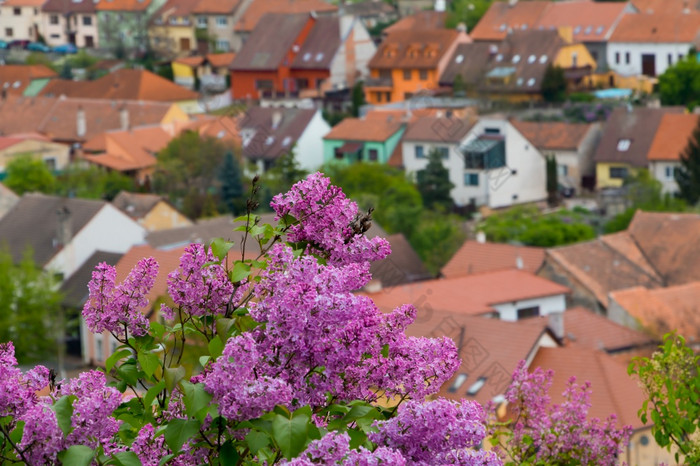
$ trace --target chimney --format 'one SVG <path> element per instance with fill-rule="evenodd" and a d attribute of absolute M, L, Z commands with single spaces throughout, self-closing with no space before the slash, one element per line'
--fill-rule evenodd
<path fill-rule="evenodd" d="M 70 211 L 65 205 L 56 211 L 56 214 L 58 218 L 57 231 L 57 244 L 61 247 L 65 247 L 71 241 L 72 237 L 72 216 Z"/>
<path fill-rule="evenodd" d="M 86 134 L 86 117 L 84 109 L 80 105 L 77 110 L 76 123 L 76 133 L 79 138 L 83 138 Z"/>
<path fill-rule="evenodd" d="M 516 258 L 516 268 L 519 270 L 523 270 L 524 268 L 524 262 L 521 256 L 518 253 L 518 256 Z"/>
<path fill-rule="evenodd" d="M 476 235 L 476 241 L 481 244 L 484 244 L 486 241 L 486 236 L 484 232 L 482 231 L 478 231 Z"/>
<path fill-rule="evenodd" d="M 459 33 L 463 33 L 466 34 L 467 32 L 467 27 L 465 23 L 464 22 L 460 22 L 456 27 L 456 29 Z"/>
<path fill-rule="evenodd" d="M 126 131 L 130 129 L 129 114 L 128 108 L 127 107 L 125 103 L 120 109 L 120 120 L 121 130 Z"/>
<path fill-rule="evenodd" d="M 564 312 L 556 312 L 548 314 L 548 327 L 556 337 L 561 341 L 564 337 Z"/>
<path fill-rule="evenodd" d="M 275 130 L 278 128 L 281 122 L 282 118 L 282 114 L 281 110 L 277 109 L 276 108 L 272 115 L 272 129 Z"/>
<path fill-rule="evenodd" d="M 509 0 L 508 3 L 510 7 L 514 7 L 518 2 L 518 0 Z"/>

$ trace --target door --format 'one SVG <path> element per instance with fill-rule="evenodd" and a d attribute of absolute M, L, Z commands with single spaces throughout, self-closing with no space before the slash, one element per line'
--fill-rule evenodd
<path fill-rule="evenodd" d="M 642 66 L 642 74 L 648 76 L 652 77 L 656 76 L 655 65 L 655 54 L 641 54 Z"/>
<path fill-rule="evenodd" d="M 85 38 L 85 47 L 89 48 L 93 48 L 94 46 L 94 40 L 92 36 L 86 35 Z"/>
<path fill-rule="evenodd" d="M 189 51 L 190 49 L 190 39 L 188 38 L 180 38 L 180 50 L 183 51 Z"/>

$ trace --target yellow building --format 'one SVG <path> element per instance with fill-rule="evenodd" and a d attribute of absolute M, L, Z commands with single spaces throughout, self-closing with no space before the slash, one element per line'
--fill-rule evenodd
<path fill-rule="evenodd" d="M 19 157 L 24 155 L 28 155 L 35 159 L 43 161 L 52 172 L 60 171 L 64 169 L 70 161 L 70 146 L 65 144 L 56 143 L 52 142 L 47 138 L 39 134 L 20 134 L 0 137 L 0 173 L 4 174 L 9 163 Z"/>
<path fill-rule="evenodd" d="M 197 41 L 195 32 L 194 19 L 192 15 L 192 10 L 198 3 L 179 0 L 168 0 L 160 9 L 155 12 L 149 25 L 148 34 L 151 46 L 159 55 L 168 57 L 189 55 L 192 51 L 197 50 Z"/>
<path fill-rule="evenodd" d="M 149 231 L 156 231 L 188 226 L 194 225 L 192 221 L 181 213 L 167 201 L 157 195 L 149 194 L 140 194 L 121 191 L 114 199 L 111 203 L 136 221 Z"/>

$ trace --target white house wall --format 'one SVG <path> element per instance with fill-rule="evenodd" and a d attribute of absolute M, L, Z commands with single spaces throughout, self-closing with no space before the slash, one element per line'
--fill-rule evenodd
<path fill-rule="evenodd" d="M 140 225 L 110 204 L 106 204 L 98 212 L 80 231 L 74 233 L 73 240 L 50 260 L 45 268 L 62 273 L 64 277 L 70 277 L 96 250 L 114 253 L 125 253 L 133 246 L 144 242 L 146 230 Z"/>
<path fill-rule="evenodd" d="M 469 190 L 464 185 L 464 159 L 456 144 L 444 143 L 413 141 L 403 141 L 402 146 L 403 161 L 406 172 L 415 179 L 417 172 L 425 169 L 428 163 L 428 154 L 434 149 L 442 147 L 449 147 L 449 152 L 448 159 L 443 161 L 443 165 L 449 170 L 449 179 L 455 187 L 449 192 L 455 204 L 462 206 L 469 203 Z M 421 158 L 416 158 L 416 146 L 422 146 L 425 157 Z"/>
<path fill-rule="evenodd" d="M 608 43 L 607 60 L 609 68 L 620 74 L 627 76 L 642 75 L 642 54 L 655 54 L 655 71 L 657 76 L 663 73 L 669 67 L 669 54 L 671 58 L 671 64 L 675 64 L 681 59 L 687 55 L 690 49 L 691 45 L 686 43 Z M 620 53 L 620 63 L 616 63 L 616 53 Z M 630 53 L 630 63 L 626 63 L 626 53 Z"/>
<path fill-rule="evenodd" d="M 323 151 L 323 137 L 330 132 L 331 127 L 323 118 L 319 109 L 312 118 L 304 131 L 297 141 L 294 150 L 295 157 L 301 168 L 310 172 L 318 170 L 323 164 L 324 160 Z"/>
<path fill-rule="evenodd" d="M 492 307 L 498 311 L 500 319 L 506 321 L 517 321 L 517 310 L 521 309 L 539 306 L 540 316 L 546 316 L 553 313 L 562 312 L 566 311 L 566 302 L 564 294 L 538 298 L 492 305 Z"/>
<path fill-rule="evenodd" d="M 331 63 L 330 72 L 330 82 L 333 89 L 343 89 L 354 85 L 356 78 L 361 78 L 369 75 L 368 64 L 376 51 L 376 47 L 368 32 L 360 20 L 352 16 L 343 16 L 339 19 L 340 23 L 341 44 Z M 347 50 L 353 50 L 350 55 Z"/>
<path fill-rule="evenodd" d="M 674 169 L 678 168 L 681 166 L 680 162 L 674 161 L 654 161 L 650 163 L 650 171 L 654 178 L 660 182 L 662 186 L 662 193 L 667 194 L 677 193 L 680 190 L 674 176 Z"/>

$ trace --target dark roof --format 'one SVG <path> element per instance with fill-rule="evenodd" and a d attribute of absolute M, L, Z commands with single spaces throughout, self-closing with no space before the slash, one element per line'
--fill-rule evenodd
<path fill-rule="evenodd" d="M 466 84 L 475 84 L 479 82 L 490 59 L 490 51 L 492 47 L 489 43 L 475 42 L 473 43 L 467 43 L 458 45 L 439 79 L 440 83 L 451 85 L 458 74 L 462 75 L 463 82 Z"/>
<path fill-rule="evenodd" d="M 296 42 L 305 26 L 311 18 L 309 14 L 304 13 L 296 14 L 268 13 L 260 20 L 248 39 L 234 59 L 230 66 L 230 70 L 277 70 L 290 50 L 295 45 L 302 46 Z"/>
<path fill-rule="evenodd" d="M 69 13 L 96 13 L 97 10 L 95 1 L 91 0 L 49 0 L 42 6 L 42 11 L 47 12 L 54 12 L 66 14 Z"/>
<path fill-rule="evenodd" d="M 270 108 L 254 107 L 249 109 L 239 124 L 240 132 L 243 143 L 243 156 L 248 159 L 265 159 L 270 160 L 275 159 L 291 150 L 293 146 L 301 136 L 316 113 L 316 109 L 284 108 Z M 276 126 L 273 125 L 273 120 L 277 115 L 280 119 Z"/>
<path fill-rule="evenodd" d="M 399 30 L 388 35 L 378 48 L 375 54 L 368 64 L 371 69 L 392 69 L 396 68 L 407 69 L 436 69 L 445 54 L 459 36 L 457 30 L 437 29 L 426 29 L 417 33 L 412 30 Z"/>
<path fill-rule="evenodd" d="M 474 125 L 476 121 L 472 119 L 466 119 L 442 117 L 421 117 L 408 124 L 406 131 L 403 136 L 403 140 L 408 141 L 429 141 L 447 143 L 456 143 L 460 142 Z"/>
<path fill-rule="evenodd" d="M 394 286 L 426 279 L 433 278 L 417 254 L 403 234 L 400 233 L 388 236 L 382 235 L 378 236 L 385 236 L 391 247 L 391 253 L 386 259 L 371 263 L 370 272 L 374 280 L 378 280 L 384 286 Z"/>
<path fill-rule="evenodd" d="M 163 201 L 163 197 L 153 194 L 149 194 L 133 193 L 125 191 L 121 191 L 112 201 L 112 204 L 119 209 L 132 218 L 139 219 L 145 217 L 159 202 Z"/>
<path fill-rule="evenodd" d="M 608 119 L 604 127 L 602 137 L 598 145 L 594 158 L 595 162 L 610 162 L 625 163 L 640 167 L 647 167 L 648 163 L 647 156 L 664 114 L 669 113 L 683 113 L 684 109 L 680 107 L 650 108 L 623 108 L 616 108 Z M 628 140 L 629 144 L 625 143 L 621 144 L 623 140 Z"/>
<path fill-rule="evenodd" d="M 339 19 L 333 16 L 329 16 L 317 18 L 313 27 L 300 49 L 293 62 L 291 67 L 294 69 L 330 69 L 331 63 L 339 48 L 341 43 Z"/>
<path fill-rule="evenodd" d="M 396 10 L 391 5 L 384 1 L 368 0 L 363 0 L 345 4 L 342 7 L 345 14 L 351 15 L 363 18 L 368 17 L 377 17 L 396 16 L 397 14 Z"/>
<path fill-rule="evenodd" d="M 82 266 L 69 277 L 62 285 L 60 291 L 64 295 L 63 302 L 63 306 L 71 308 L 82 308 L 88 296 L 88 284 L 92 277 L 92 273 L 97 265 L 104 262 L 114 267 L 122 256 L 122 253 L 112 253 L 100 251 L 96 251 L 91 257 L 84 262 Z"/>
<path fill-rule="evenodd" d="M 0 221 L 0 243 L 5 243 L 9 249 L 15 261 L 20 261 L 27 246 L 32 246 L 35 262 L 42 267 L 46 265 L 62 247 L 58 243 L 58 236 L 59 218 L 57 213 L 66 207 L 70 213 L 70 228 L 74 237 L 107 203 L 102 201 L 68 198 L 38 194 L 25 194 L 15 206 Z"/>

